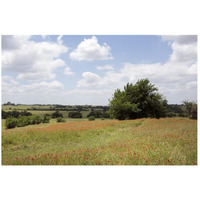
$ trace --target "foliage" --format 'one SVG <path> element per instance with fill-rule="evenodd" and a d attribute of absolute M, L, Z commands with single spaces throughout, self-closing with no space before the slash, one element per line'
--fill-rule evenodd
<path fill-rule="evenodd" d="M 109 118 L 109 114 L 104 110 L 103 111 L 91 109 L 91 111 L 87 116 L 88 119 L 90 116 L 94 116 L 96 118 Z"/>
<path fill-rule="evenodd" d="M 59 111 L 55 111 L 51 116 L 53 117 L 51 118 L 59 118 L 59 117 L 63 118 L 62 112 L 61 114 Z"/>
<path fill-rule="evenodd" d="M 186 114 L 186 116 L 190 118 L 191 119 L 197 119 L 197 104 L 194 102 L 185 101 L 183 102 L 184 104 L 184 108 L 183 109 Z"/>
<path fill-rule="evenodd" d="M 2 118 L 4 119 L 8 119 L 6 118 L 11 117 L 18 118 L 20 116 L 31 116 L 32 114 L 32 113 L 25 111 L 21 111 L 21 112 L 14 110 L 15 111 L 11 111 L 5 112 L 7 111 L 2 110 Z"/>
<path fill-rule="evenodd" d="M 51 118 L 49 114 L 45 114 L 43 119 L 43 123 L 49 123 L 50 119 Z"/>
<path fill-rule="evenodd" d="M 69 112 L 68 115 L 69 118 L 82 118 L 82 113 L 78 111 L 74 111 L 76 112 Z"/>
<path fill-rule="evenodd" d="M 61 117 L 60 117 L 56 119 L 58 120 L 57 121 L 58 123 L 62 122 L 66 122 L 66 119 L 65 119 Z"/>
<path fill-rule="evenodd" d="M 122 91 L 118 89 L 116 90 L 113 97 L 110 101 L 110 106 L 109 113 L 112 118 L 115 118 L 121 120 L 128 119 L 143 118 L 150 117 L 154 117 L 158 118 L 167 116 L 166 115 L 167 107 L 167 102 L 160 94 L 156 92 L 158 89 L 152 85 L 148 79 L 140 79 L 135 85 L 128 83 L 125 87 L 124 85 L 124 90 Z"/>
<path fill-rule="evenodd" d="M 183 107 L 183 105 L 172 104 L 168 104 L 167 107 L 167 117 L 186 117 L 186 115 L 183 110 L 184 105 Z"/>
<path fill-rule="evenodd" d="M 43 119 L 39 116 L 35 115 L 29 116 L 21 116 L 21 114 L 18 118 L 12 117 L 8 117 L 6 120 L 5 125 L 7 129 L 9 129 L 17 127 L 23 127 L 29 125 L 35 124 L 39 124 L 43 122 L 44 123 L 44 119 Z M 48 123 L 47 120 L 45 123 Z"/>
<path fill-rule="evenodd" d="M 87 119 L 90 121 L 96 120 L 95 119 L 95 117 L 93 116 L 91 116 Z"/>
<path fill-rule="evenodd" d="M 17 125 L 17 119 L 13 117 L 8 117 L 6 120 L 5 125 L 7 129 L 15 128 Z"/>

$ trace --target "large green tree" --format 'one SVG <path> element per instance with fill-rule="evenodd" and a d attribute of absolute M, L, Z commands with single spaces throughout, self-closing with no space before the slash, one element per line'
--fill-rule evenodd
<path fill-rule="evenodd" d="M 157 92 L 159 90 L 147 79 L 141 79 L 134 85 L 129 83 L 125 86 L 123 91 L 117 89 L 114 94 L 112 99 L 108 101 L 110 106 L 109 113 L 111 117 L 121 120 L 127 119 L 131 119 L 149 117 L 154 117 L 158 118 L 163 117 L 166 115 L 167 107 L 167 100 L 163 99 L 162 95 Z"/>

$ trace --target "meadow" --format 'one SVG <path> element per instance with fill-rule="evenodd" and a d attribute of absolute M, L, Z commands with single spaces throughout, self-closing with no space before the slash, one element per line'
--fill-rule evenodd
<path fill-rule="evenodd" d="M 157 119 L 144 118 L 144 119 L 118 121 L 120 120 L 103 120 L 87 121 L 87 119 L 67 119 L 67 123 L 56 123 L 55 119 L 51 120 L 49 124 L 32 125 L 25 127 L 6 130 L 2 129 L 2 165 L 197 165 L 197 120 L 193 120 L 186 118 L 165 118 Z"/>

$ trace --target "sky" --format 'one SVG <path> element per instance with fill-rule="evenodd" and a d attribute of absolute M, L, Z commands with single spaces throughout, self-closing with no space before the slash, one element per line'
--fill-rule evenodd
<path fill-rule="evenodd" d="M 108 105 L 110 100 L 117 88 L 122 89 L 128 82 L 135 84 L 139 79 L 147 78 L 158 88 L 158 92 L 167 99 L 169 104 L 181 104 L 184 100 L 193 101 L 197 101 L 197 36 L 193 35 L 87 35 L 6 35 L 2 35 L 2 104 L 10 101 L 17 104 L 52 104 L 75 105 Z"/>

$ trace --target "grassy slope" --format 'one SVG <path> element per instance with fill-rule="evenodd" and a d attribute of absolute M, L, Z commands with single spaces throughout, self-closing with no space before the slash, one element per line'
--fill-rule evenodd
<path fill-rule="evenodd" d="M 2 164 L 5 165 L 11 164 L 38 165 L 42 164 L 47 165 L 52 165 L 56 164 L 63 165 L 144 165 L 166 165 L 170 164 L 181 165 L 197 165 L 197 121 L 184 118 L 170 118 L 168 119 L 144 119 L 124 121 L 110 120 L 101 120 L 89 122 L 85 121 L 68 122 L 64 124 L 55 124 L 53 121 L 49 126 L 40 125 L 9 130 L 4 130 L 2 134 Z"/>

